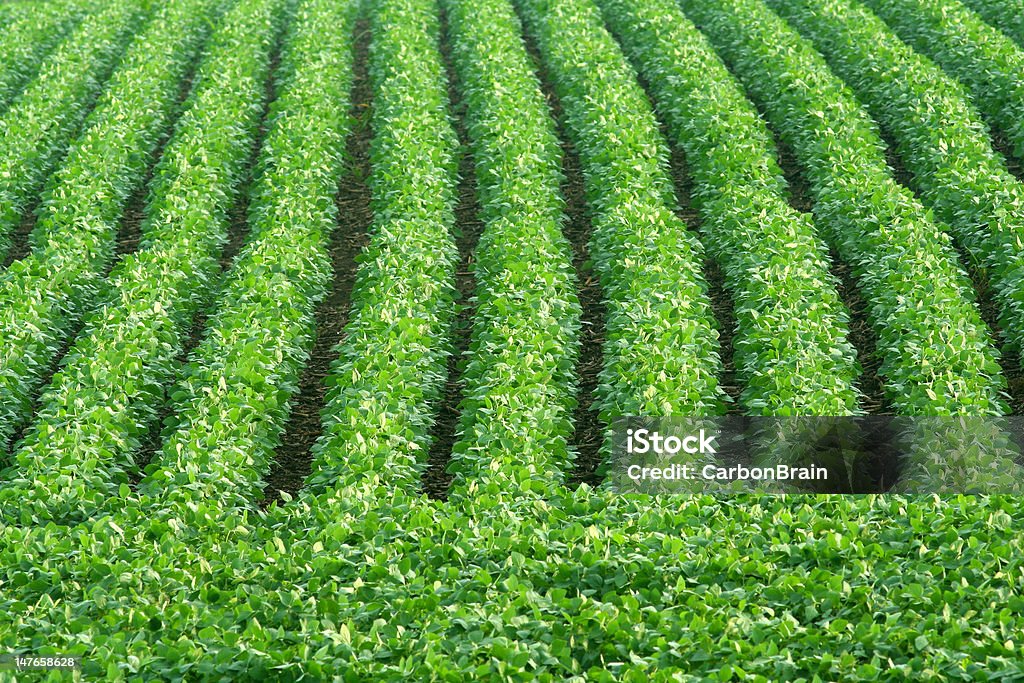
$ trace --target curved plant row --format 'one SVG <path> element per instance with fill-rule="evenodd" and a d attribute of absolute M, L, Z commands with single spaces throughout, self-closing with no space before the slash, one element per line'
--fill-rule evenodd
<path fill-rule="evenodd" d="M 484 490 L 494 494 L 544 491 L 562 481 L 574 458 L 567 441 L 572 437 L 580 310 L 570 244 L 562 234 L 561 153 L 554 124 L 523 42 L 519 21 L 509 0 L 451 0 L 446 3 L 452 53 L 466 111 L 467 129 L 474 157 L 483 230 L 476 249 L 475 270 L 477 285 L 469 359 L 464 372 L 465 397 L 461 404 L 461 422 L 449 469 L 456 473 L 453 491 Z"/>
<path fill-rule="evenodd" d="M 0 275 L 0 383 L 0 435 L 5 442 L 25 420 L 34 395 L 59 350 L 81 316 L 94 301 L 103 282 L 103 273 L 112 261 L 118 224 L 129 197 L 142 183 L 158 140 L 164 134 L 177 107 L 177 99 L 186 70 L 203 41 L 215 3 L 211 0 L 177 0 L 164 6 L 159 17 L 135 40 L 79 138 L 49 183 L 32 237 L 33 252 Z"/>
<path fill-rule="evenodd" d="M 826 226 L 839 254 L 849 262 L 870 306 L 869 318 L 876 331 L 887 395 L 895 412 L 905 415 L 1001 415 L 1008 410 L 1001 393 L 1005 386 L 992 341 L 972 300 L 969 285 L 948 239 L 908 190 L 897 185 L 885 161 L 882 142 L 868 115 L 810 45 L 758 0 L 729 0 L 715 6 L 684 0 L 684 7 L 699 23 L 794 150 L 810 184 L 819 223 Z M 1020 476 L 1012 446 L 991 422 L 978 421 L 965 428 L 948 419 L 912 424 L 905 443 L 910 456 L 903 465 L 898 486 L 908 491 L 920 486 L 962 491 L 996 485 L 1012 490 L 1019 486 Z"/>
<path fill-rule="evenodd" d="M 1007 138 L 1017 158 L 1024 158 L 1024 50 L 1005 35 L 985 22 L 958 0 L 864 0 L 864 4 L 873 10 L 914 49 L 936 61 L 945 71 L 969 88 L 974 103 Z"/>
<path fill-rule="evenodd" d="M 828 271 L 827 247 L 818 239 L 810 219 L 789 207 L 770 132 L 703 36 L 681 12 L 674 0 L 599 0 L 606 19 L 650 87 L 670 135 L 685 152 L 702 221 L 702 240 L 722 268 L 735 303 L 737 327 L 734 343 L 738 378 L 743 386 L 740 403 L 751 414 L 841 415 L 857 413 L 858 392 L 854 385 L 859 371 L 854 349 L 847 339 L 847 313 L 837 293 L 835 278 Z"/>
<path fill-rule="evenodd" d="M 1024 0 L 964 0 L 964 3 L 980 15 L 991 25 L 999 29 L 1014 40 L 1019 46 L 1024 47 Z"/>
<path fill-rule="evenodd" d="M 18 226 L 89 112 L 93 101 L 145 16 L 136 0 L 115 0 L 83 22 L 56 52 L 42 65 L 38 76 L 26 86 L 19 98 L 0 116 L 0 260 L 8 254 L 11 234 Z M 4 433 L 0 425 L 0 436 L 10 436 Z"/>
<path fill-rule="evenodd" d="M 593 230 L 589 249 L 599 276 L 607 307 L 603 363 L 597 401 L 604 424 L 619 416 L 715 415 L 724 412 L 723 392 L 717 381 L 723 367 L 718 352 L 718 337 L 702 273 L 703 253 L 700 243 L 673 211 L 675 199 L 667 168 L 667 150 L 651 108 L 632 71 L 590 0 L 523 0 L 517 4 L 529 33 L 533 37 L 563 107 L 565 128 L 580 157 Z M 610 450 L 612 434 L 606 433 L 605 450 Z"/>
<path fill-rule="evenodd" d="M 38 5 L 39 9 L 21 17 L 4 27 L 0 36 L 0 113 L 14 99 L 24 85 L 38 73 L 43 61 L 86 14 L 99 6 L 89 0 L 52 0 Z"/>
<path fill-rule="evenodd" d="M 378 0 L 372 4 L 369 70 L 373 94 L 370 190 L 374 217 L 368 245 L 361 255 L 352 297 L 352 310 L 327 381 L 329 386 L 323 413 L 323 432 L 313 447 L 313 469 L 306 483 L 312 493 L 327 491 L 342 498 L 407 495 L 418 492 L 438 401 L 446 382 L 455 293 L 454 280 L 458 254 L 450 229 L 454 222 L 457 138 L 449 120 L 448 92 L 438 46 L 439 34 L 438 8 L 433 0 Z"/>
<path fill-rule="evenodd" d="M 727 0 L 714 4 L 683 0 L 683 7 L 696 20 L 795 153 L 815 199 L 814 213 L 842 259 L 851 265 L 858 287 L 863 291 L 876 337 L 887 399 L 898 414 L 1003 413 L 1008 409 L 1000 394 L 1005 385 L 990 336 L 974 303 L 969 283 L 959 266 L 950 241 L 908 190 L 898 185 L 884 159 L 883 143 L 871 119 L 813 48 L 758 0 Z"/>
<path fill-rule="evenodd" d="M 281 0 L 241 0 L 222 20 L 199 69 L 193 94 L 157 167 L 142 233 L 143 250 L 127 256 L 112 272 L 102 306 L 85 320 L 85 328 L 63 361 L 63 367 L 42 396 L 39 409 L 13 460 L 20 475 L 33 478 L 33 490 L 50 492 L 43 500 L 51 511 L 55 500 L 71 502 L 63 514 L 86 519 L 126 484 L 141 440 L 153 428 L 167 386 L 173 383 L 178 358 L 194 314 L 207 299 L 219 271 L 218 258 L 227 238 L 228 214 L 238 197 L 264 106 L 266 77 L 283 4 Z M 174 476 L 203 476 L 188 468 Z"/>
<path fill-rule="evenodd" d="M 833 70 L 850 85 L 875 119 L 894 137 L 897 152 L 913 175 L 920 193 L 939 219 L 950 226 L 957 240 L 973 261 L 983 269 L 991 282 L 1007 344 L 1015 352 L 1020 352 L 1024 333 L 1024 186 L 1009 173 L 1002 158 L 992 148 L 985 123 L 968 101 L 964 88 L 901 41 L 876 15 L 849 0 L 769 0 L 769 4 L 821 50 Z"/>
<path fill-rule="evenodd" d="M 304 0 L 296 10 L 292 30 L 286 39 L 278 83 L 249 212 L 250 238 L 226 275 L 216 309 L 180 383 L 171 396 L 173 408 L 162 447 L 140 489 L 157 498 L 154 505 L 201 505 L 204 510 L 245 507 L 261 496 L 262 484 L 289 414 L 289 402 L 315 338 L 315 304 L 325 296 L 331 271 L 328 243 L 338 217 L 334 199 L 343 170 L 344 143 L 349 130 L 349 102 L 352 77 L 352 32 L 356 3 L 333 0 Z"/>

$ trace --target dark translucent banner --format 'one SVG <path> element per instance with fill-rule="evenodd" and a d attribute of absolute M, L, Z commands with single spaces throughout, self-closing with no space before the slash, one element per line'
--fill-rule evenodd
<path fill-rule="evenodd" d="M 757 417 L 727 416 L 711 418 L 620 418 L 613 423 L 614 441 L 607 476 L 617 491 L 654 494 L 762 491 L 784 493 L 958 493 L 979 494 L 1020 493 L 1024 487 L 1024 417 Z"/>

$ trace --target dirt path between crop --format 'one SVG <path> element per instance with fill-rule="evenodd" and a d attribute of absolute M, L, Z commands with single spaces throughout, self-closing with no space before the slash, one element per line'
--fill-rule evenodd
<path fill-rule="evenodd" d="M 594 487 L 600 483 L 602 457 L 600 451 L 604 436 L 604 428 L 596 408 L 600 375 L 604 362 L 603 349 L 605 338 L 606 307 L 598 275 L 592 267 L 589 247 L 592 233 L 592 225 L 586 198 L 586 188 L 580 159 L 563 124 L 564 118 L 562 106 L 535 42 L 530 36 L 524 36 L 525 45 L 555 123 L 562 150 L 562 180 L 561 193 L 565 203 L 563 233 L 570 242 L 578 296 L 581 308 L 579 337 L 580 345 L 576 366 L 577 404 L 573 417 L 574 433 L 569 443 L 576 453 L 572 470 L 566 473 L 566 484 L 573 488 L 584 482 Z"/>
<path fill-rule="evenodd" d="M 355 51 L 351 114 L 353 128 L 347 142 L 347 168 L 340 182 L 337 197 L 338 223 L 331 237 L 330 253 L 333 274 L 329 292 L 316 311 L 316 342 L 300 378 L 298 394 L 293 399 L 290 416 L 275 455 L 275 461 L 265 480 L 263 508 L 281 499 L 281 491 L 294 496 L 301 488 L 312 467 L 312 447 L 322 432 L 321 412 L 325 404 L 327 391 L 326 381 L 351 312 L 351 296 L 357 269 L 356 258 L 366 245 L 373 218 L 369 188 L 372 96 L 372 89 L 368 71 L 370 29 L 368 19 L 364 16 L 355 25 Z"/>
<path fill-rule="evenodd" d="M 479 217 L 480 209 L 477 199 L 477 188 L 474 163 L 465 122 L 465 104 L 460 94 L 460 85 L 453 63 L 448 39 L 449 33 L 446 13 L 441 10 L 441 56 L 447 75 L 450 109 L 460 145 L 459 180 L 455 210 L 456 224 L 455 234 L 459 255 L 456 274 L 457 310 L 452 331 L 453 352 L 448 361 L 446 385 L 436 415 L 426 467 L 421 478 L 423 490 L 430 498 L 445 500 L 453 477 L 446 469 L 456 440 L 464 387 L 462 377 L 463 359 L 469 347 L 475 315 L 475 308 L 471 301 L 476 285 L 473 269 L 477 244 L 484 227 Z"/>

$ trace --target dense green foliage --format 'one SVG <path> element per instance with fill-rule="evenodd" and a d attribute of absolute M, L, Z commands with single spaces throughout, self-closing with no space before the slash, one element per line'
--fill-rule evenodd
<path fill-rule="evenodd" d="M 4 110 L 30 79 L 38 73 L 40 63 L 74 27 L 87 11 L 97 9 L 90 6 L 92 0 L 68 0 L 43 3 L 38 12 L 24 15 L 4 27 L 0 37 L 0 111 Z"/>
<path fill-rule="evenodd" d="M 667 169 L 667 150 L 650 105 L 613 37 L 605 30 L 599 10 L 588 0 L 523 0 L 519 4 L 528 32 L 533 36 L 562 105 L 566 130 L 580 157 L 592 223 L 590 251 L 606 302 L 604 358 L 598 402 L 603 420 L 622 415 L 713 415 L 723 411 L 723 392 L 717 381 L 721 370 L 716 331 L 702 271 L 703 248 L 675 212 L 674 190 Z"/>
<path fill-rule="evenodd" d="M 1014 681 L 1024 679 L 1024 520 L 1017 497 L 640 496 L 559 485 L 570 456 L 578 307 L 567 236 L 562 237 L 558 138 L 537 84 L 548 78 L 584 172 L 595 268 L 608 305 L 602 414 L 716 414 L 724 410 L 711 307 L 701 277 L 701 245 L 678 218 L 658 119 L 601 16 L 602 10 L 655 98 L 667 134 L 686 154 L 708 254 L 722 263 L 737 312 L 736 350 L 747 412 L 857 407 L 843 317 L 822 243 L 829 240 L 853 269 L 883 355 L 889 399 L 902 413 L 1002 413 L 996 357 L 942 227 L 890 176 L 876 127 L 811 47 L 758 1 L 684 2 L 710 42 L 667 0 L 532 0 L 517 5 L 541 59 L 532 64 L 507 0 L 440 0 L 450 23 L 447 37 L 436 0 L 175 0 L 147 24 L 130 11 L 111 48 L 110 71 L 130 32 L 139 34 L 47 191 L 31 254 L 0 278 L 0 425 L 4 437 L 35 414 L 0 482 L 0 655 L 81 655 L 82 673 L 0 673 L 18 680 L 521 681 Z M 372 223 L 334 365 L 307 487 L 269 506 L 256 505 L 276 451 L 317 333 L 318 303 L 331 292 L 332 244 L 356 237 L 338 182 L 363 183 L 344 153 L 363 116 L 372 122 Z M 485 233 L 472 259 L 477 285 L 471 349 L 459 370 L 466 389 L 455 496 L 440 502 L 419 491 L 452 349 L 458 226 L 455 115 L 465 121 Z M 1024 483 L 1013 464 L 984 459 L 991 442 L 964 416 L 972 451 L 948 422 L 917 422 L 917 453 L 897 486 L 984 485 L 980 473 Z M 795 154 L 814 195 L 815 223 L 788 207 L 770 132 L 710 48 L 713 44 Z M 742 344 L 759 337 L 757 314 L 799 331 L 812 364 L 788 363 Z M 170 135 L 149 187 L 139 246 L 112 246 L 130 195 L 137 194 L 163 136 Z M 362 90 L 359 12 L 370 18 L 369 108 L 350 102 Z M 171 416 L 152 463 L 140 472 L 144 437 L 165 409 Z M 35 0 L 0 1 L 0 27 L 40 6 Z M 444 58 L 445 40 L 463 106 L 449 107 Z M 970 461 L 972 480 L 949 482 L 957 459 Z M 227 235 L 245 245 L 222 274 Z M 192 64 L 199 64 L 191 94 L 178 107 Z M 785 399 L 787 376 L 807 390 Z M 36 406 L 34 386 L 56 372 Z M 76 135 L 53 125 L 63 148 Z M 42 75 L 70 43 L 39 64 Z"/>
<path fill-rule="evenodd" d="M 849 91 L 832 75 L 818 54 L 759 0 L 734 0 L 714 6 L 684 0 L 686 9 L 703 22 L 703 26 L 796 153 L 810 183 L 818 222 L 827 228 L 840 256 L 850 264 L 870 306 L 868 311 L 883 361 L 880 369 L 889 402 L 897 413 L 909 415 L 1000 415 L 1009 411 L 1002 394 L 1006 384 L 997 362 L 998 356 L 973 300 L 969 282 L 959 268 L 950 241 L 910 193 L 895 182 L 884 159 L 883 144 L 872 122 Z M 964 491 L 995 484 L 1012 491 L 1021 486 L 1021 469 L 1013 461 L 1016 449 L 990 423 L 972 422 L 966 427 L 946 421 L 916 424 L 906 436 L 908 456 L 901 464 L 899 489 Z"/>
<path fill-rule="evenodd" d="M 137 2 L 122 0 L 112 2 L 102 11 L 87 19 L 41 68 L 38 77 L 26 87 L 18 99 L 0 118 L 0 257 L 6 256 L 10 246 L 10 237 L 39 193 L 47 177 L 58 163 L 89 110 L 93 101 L 143 17 Z"/>
<path fill-rule="evenodd" d="M 582 492 L 514 505 L 460 506 L 398 496 L 385 480 L 376 496 L 313 497 L 254 517 L 236 512 L 195 523 L 129 505 L 122 514 L 70 529 L 5 527 L 0 534 L 0 646 L 12 652 L 85 654 L 83 677 L 115 681 L 139 676 L 217 680 L 325 678 L 341 674 L 349 680 L 656 681 L 698 679 L 944 681 L 1010 681 L 1023 675 L 1020 659 L 1024 524 L 1015 499 L 780 498 L 723 502 L 706 496 L 657 503 L 647 498 L 605 499 Z"/>
<path fill-rule="evenodd" d="M 307 0 L 299 5 L 282 63 L 267 136 L 261 153 L 259 177 L 251 199 L 249 240 L 226 275 L 216 311 L 211 316 L 203 339 L 193 355 L 180 386 L 174 390 L 169 430 L 157 460 L 159 468 L 143 482 L 144 489 L 165 500 L 229 509 L 250 504 L 261 495 L 262 481 L 289 414 L 290 400 L 313 342 L 315 305 L 325 294 L 330 271 L 327 243 L 337 221 L 334 197 L 343 169 L 344 140 L 349 130 L 348 102 L 352 73 L 352 5 L 325 0 Z"/>
<path fill-rule="evenodd" d="M 817 220 L 845 262 L 849 263 L 869 305 L 868 312 L 875 330 L 887 398 L 899 414 L 1004 414 L 1008 408 L 999 393 L 1005 386 L 990 337 L 973 302 L 973 294 L 949 240 L 908 190 L 896 184 L 884 156 L 884 145 L 878 131 L 856 99 L 828 69 L 821 55 L 758 0 L 728 0 L 715 4 L 684 0 L 684 7 L 701 25 L 797 156 L 815 200 L 814 209 Z"/>
<path fill-rule="evenodd" d="M 870 10 L 849 0 L 769 0 L 769 4 L 815 43 L 834 71 L 848 83 L 878 122 L 893 137 L 897 153 L 914 176 L 915 185 L 938 218 L 949 225 L 963 250 L 988 276 L 1000 311 L 999 319 L 1008 344 L 1018 352 L 1024 339 L 1024 187 L 1006 168 L 1004 160 L 992 149 L 986 125 L 969 101 L 964 87 L 944 74 L 935 64 L 911 50 Z"/>
<path fill-rule="evenodd" d="M 733 341 L 738 376 L 743 385 L 742 406 L 752 414 L 799 414 L 842 415 L 857 412 L 858 394 L 854 386 L 858 371 L 854 349 L 847 339 L 847 315 L 836 290 L 836 280 L 828 271 L 827 249 L 817 237 L 809 219 L 788 206 L 770 133 L 704 37 L 680 11 L 674 0 L 602 0 L 605 16 L 651 88 L 671 136 L 684 149 L 702 218 L 701 235 L 711 254 L 721 263 L 735 306 L 738 327 Z"/>
<path fill-rule="evenodd" d="M 134 454 L 151 428 L 163 402 L 165 388 L 173 383 L 177 359 L 195 311 L 204 303 L 219 271 L 217 259 L 227 236 L 228 211 L 235 203 L 263 109 L 266 73 L 282 3 L 277 0 L 242 0 L 222 21 L 197 76 L 193 95 L 157 168 L 142 237 L 144 248 L 121 261 L 112 273 L 100 307 L 85 321 L 85 329 L 65 357 L 62 368 L 42 397 L 36 417 L 13 459 L 20 471 L 32 473 L 37 485 L 51 490 L 44 503 L 52 511 L 57 499 L 66 500 L 67 508 L 56 514 L 88 516 L 129 481 Z M 178 477 L 190 471 L 183 466 Z"/>
<path fill-rule="evenodd" d="M 992 25 L 1000 29 L 1016 41 L 1018 45 L 1024 47 L 1024 0 L 964 0 L 964 4 L 970 7 Z"/>
<path fill-rule="evenodd" d="M 128 200 L 142 185 L 156 146 L 170 124 L 185 74 L 206 36 L 216 0 L 176 0 L 166 5 L 143 33 L 136 37 L 82 133 L 50 180 L 42 200 L 39 219 L 31 236 L 32 253 L 0 275 L 0 336 L 4 341 L 0 363 L 0 442 L 6 441 L 25 420 L 38 385 L 76 322 L 95 299 L 114 254 L 118 225 Z"/>
<path fill-rule="evenodd" d="M 451 232 L 454 220 L 457 138 L 450 122 L 443 68 L 438 50 L 439 27 L 436 4 L 431 0 L 382 0 L 373 4 L 369 70 L 373 88 L 371 171 L 370 183 L 374 216 L 369 243 L 361 257 L 352 297 L 352 313 L 330 374 L 322 434 L 314 448 L 315 459 L 308 483 L 312 490 L 369 491 L 390 495 L 416 492 L 429 447 L 437 402 L 445 384 L 454 311 L 454 277 L 458 254 Z"/>
<path fill-rule="evenodd" d="M 468 362 L 463 374 L 465 386 L 460 429 L 450 468 L 458 475 L 453 490 L 484 490 L 496 494 L 546 489 L 559 483 L 573 460 L 567 441 L 573 436 L 574 376 L 580 312 L 570 244 L 561 233 L 561 155 L 555 128 L 524 45 L 519 24 L 509 0 L 455 0 L 447 3 L 452 48 L 474 158 L 483 229 L 476 251 L 475 266 L 477 289 L 473 302 L 474 324 Z"/>
<path fill-rule="evenodd" d="M 987 23 L 957 0 L 865 0 L 865 4 L 881 17 L 913 48 L 933 59 L 968 88 L 975 104 L 1006 137 L 1016 157 L 1024 159 L 1024 49 Z"/>

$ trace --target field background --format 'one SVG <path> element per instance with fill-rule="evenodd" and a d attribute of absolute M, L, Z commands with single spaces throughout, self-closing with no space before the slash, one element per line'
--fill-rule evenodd
<path fill-rule="evenodd" d="M 998 431 L 918 428 L 887 495 L 617 495 L 604 479 L 616 416 L 820 415 L 1019 416 L 1024 408 L 1024 2 L 1020 0 L 387 0 L 7 0 L 0 13 L 0 653 L 82 656 L 81 672 L 0 672 L 4 680 L 545 680 L 650 681 L 1024 680 L 1024 519 L 1016 496 L 960 496 L 960 490 L 1024 488 L 1024 460 Z M 794 454 L 767 448 L 762 465 Z"/>

